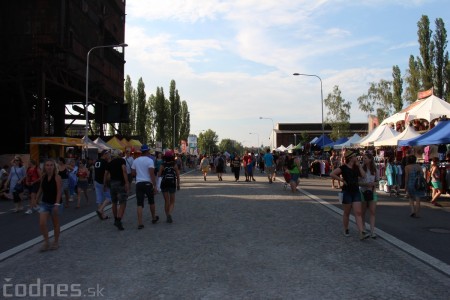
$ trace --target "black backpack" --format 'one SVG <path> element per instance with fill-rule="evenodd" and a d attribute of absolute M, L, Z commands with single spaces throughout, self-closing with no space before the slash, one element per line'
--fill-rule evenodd
<path fill-rule="evenodd" d="M 174 168 L 170 166 L 169 167 L 165 167 L 162 174 L 161 187 L 164 188 L 175 188 L 176 186 L 176 172 Z"/>
<path fill-rule="evenodd" d="M 218 167 L 224 167 L 224 161 L 223 157 L 219 157 L 218 160 Z"/>
<path fill-rule="evenodd" d="M 425 191 L 427 187 L 428 186 L 426 181 L 424 177 L 419 170 L 417 171 L 416 172 L 416 176 L 414 186 L 416 190 L 421 191 Z"/>

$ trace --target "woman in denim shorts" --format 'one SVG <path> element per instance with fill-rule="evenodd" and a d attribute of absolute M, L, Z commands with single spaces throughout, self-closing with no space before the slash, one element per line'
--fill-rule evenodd
<path fill-rule="evenodd" d="M 47 160 L 44 165 L 44 170 L 39 190 L 37 196 L 38 200 L 42 194 L 42 199 L 40 207 L 40 218 L 39 223 L 41 232 L 44 238 L 44 244 L 41 248 L 41 251 L 54 250 L 58 249 L 59 245 L 60 226 L 59 221 L 59 210 L 61 202 L 62 183 L 61 178 L 57 173 L 57 168 L 55 160 Z M 54 230 L 54 243 L 49 247 L 49 240 L 47 224 L 50 215 Z"/>
<path fill-rule="evenodd" d="M 343 191 L 343 205 L 344 211 L 343 215 L 344 235 L 349 237 L 349 219 L 351 210 L 353 210 L 360 236 L 360 240 L 368 239 L 370 235 L 364 231 L 361 212 L 362 212 L 361 201 L 361 196 L 358 183 L 359 177 L 364 177 L 365 173 L 357 159 L 357 153 L 349 148 L 345 154 L 345 163 L 336 169 L 330 174 L 331 178 L 341 182 L 343 182 L 342 193 Z"/>

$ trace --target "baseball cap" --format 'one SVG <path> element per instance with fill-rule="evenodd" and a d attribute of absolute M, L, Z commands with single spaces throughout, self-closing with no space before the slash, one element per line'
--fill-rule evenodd
<path fill-rule="evenodd" d="M 141 152 L 145 152 L 149 150 L 149 148 L 147 144 L 143 144 L 141 147 Z"/>

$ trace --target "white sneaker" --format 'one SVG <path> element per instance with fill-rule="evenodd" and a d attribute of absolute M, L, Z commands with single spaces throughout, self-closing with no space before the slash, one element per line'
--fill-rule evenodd
<path fill-rule="evenodd" d="M 37 207 L 33 207 L 32 209 L 37 212 L 38 210 L 39 212 L 39 206 L 35 206 Z"/>
<path fill-rule="evenodd" d="M 34 212 L 30 209 L 29 209 L 24 213 L 28 215 L 29 215 L 33 213 Z"/>

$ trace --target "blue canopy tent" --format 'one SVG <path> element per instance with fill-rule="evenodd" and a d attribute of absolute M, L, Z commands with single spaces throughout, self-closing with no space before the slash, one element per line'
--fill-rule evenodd
<path fill-rule="evenodd" d="M 342 144 L 348 141 L 348 138 L 347 137 L 343 137 L 339 139 L 334 142 L 326 144 L 325 144 L 324 148 L 333 148 L 334 146 L 335 145 Z"/>
<path fill-rule="evenodd" d="M 404 140 L 399 140 L 398 143 L 399 146 L 408 146 L 427 145 L 450 144 L 450 120 L 441 120 L 436 126 L 427 132 L 422 135 L 415 138 Z"/>
<path fill-rule="evenodd" d="M 329 137 L 325 135 L 321 135 L 313 144 L 314 144 L 319 147 L 322 148 L 324 147 L 322 146 L 329 144 L 333 142 Z"/>

